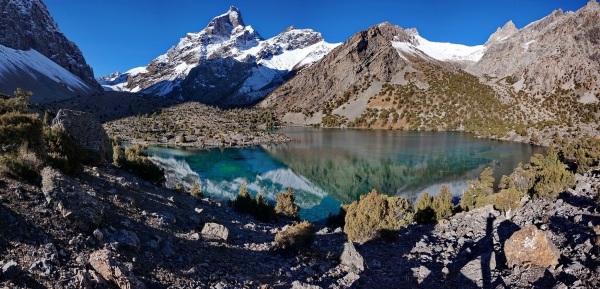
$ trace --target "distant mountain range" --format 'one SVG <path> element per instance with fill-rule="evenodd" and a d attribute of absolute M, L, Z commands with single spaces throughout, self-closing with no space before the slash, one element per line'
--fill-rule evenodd
<path fill-rule="evenodd" d="M 290 27 L 275 37 L 265 40 L 250 26 L 245 25 L 240 11 L 236 7 L 232 7 L 224 14 L 216 17 L 200 32 L 187 34 L 179 43 L 152 61 L 145 67 L 135 68 L 124 73 L 115 73 L 98 79 L 106 90 L 125 91 L 156 95 L 185 100 L 193 100 L 215 105 L 232 106 L 248 105 L 255 103 L 290 78 L 298 71 L 319 60 L 337 45 L 325 42 L 321 34 L 309 29 L 297 29 Z"/>
<path fill-rule="evenodd" d="M 510 22 L 497 30 L 484 45 L 470 47 L 456 44 L 431 42 L 421 37 L 415 29 L 405 29 L 386 22 L 357 33 L 317 62 L 269 94 L 259 105 L 271 108 L 288 123 L 299 125 L 341 126 L 396 129 L 443 130 L 464 130 L 501 138 L 514 138 L 516 132 L 535 141 L 533 130 L 550 138 L 553 132 L 562 131 L 557 136 L 565 136 L 563 127 L 586 123 L 585 131 L 596 136 L 600 107 L 600 4 L 592 0 L 586 6 L 575 12 L 555 11 L 550 15 L 532 23 L 519 30 Z M 555 129 L 545 131 L 549 126 Z"/>
<path fill-rule="evenodd" d="M 100 91 L 100 87 L 94 78 L 92 70 L 85 60 L 79 48 L 65 37 L 49 14 L 45 5 L 39 0 L 0 0 L 0 11 L 2 15 L 0 19 L 0 92 L 11 94 L 18 87 L 35 92 L 32 101 L 41 102 L 68 98 L 78 95 L 86 95 Z"/>
<path fill-rule="evenodd" d="M 252 27 L 245 24 L 239 9 L 232 7 L 225 13 L 216 17 L 200 32 L 186 34 L 177 44 L 145 66 L 101 77 L 96 81 L 80 50 L 62 34 L 41 0 L 0 0 L 0 6 L 3 16 L 0 20 L 0 92 L 11 94 L 17 86 L 34 91 L 34 102 L 44 102 L 97 93 L 102 89 L 151 95 L 228 107 L 255 105 L 270 108 L 289 124 L 402 129 L 475 131 L 483 135 L 504 138 L 518 136 L 528 138 L 550 126 L 556 129 L 546 131 L 545 139 L 558 130 L 563 137 L 565 128 L 587 123 L 580 131 L 596 134 L 600 111 L 600 4 L 594 0 L 574 13 L 559 10 L 518 30 L 510 21 L 491 35 L 485 45 L 473 46 L 428 41 L 414 29 L 406 29 L 386 22 L 357 33 L 341 44 L 332 44 L 325 41 L 320 33 L 309 29 L 288 28 L 275 37 L 264 39 Z"/>

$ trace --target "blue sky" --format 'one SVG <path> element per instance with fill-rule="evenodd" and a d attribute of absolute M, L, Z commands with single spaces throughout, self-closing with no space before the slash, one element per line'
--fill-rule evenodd
<path fill-rule="evenodd" d="M 265 38 L 270 38 L 292 25 L 298 28 L 311 28 L 322 33 L 328 42 L 342 42 L 355 33 L 376 24 L 387 21 L 405 28 L 417 28 L 421 36 L 432 41 L 450 42 L 471 45 L 483 44 L 496 29 L 511 20 L 520 28 L 551 13 L 555 9 L 574 11 L 584 6 L 587 0 L 506 0 L 502 1 L 462 0 L 451 1 L 347 0 L 343 1 L 321 0 L 288 1 L 258 0 L 214 0 L 210 1 L 192 0 L 105 0 L 101 1 L 77 0 L 44 0 L 51 14 L 67 37 L 78 45 L 97 76 L 101 76 L 116 71 L 125 71 L 131 68 L 147 65 L 152 59 L 164 53 L 188 32 L 201 31 L 213 17 L 226 12 L 231 5 L 240 8 L 246 25 L 250 25 Z"/>

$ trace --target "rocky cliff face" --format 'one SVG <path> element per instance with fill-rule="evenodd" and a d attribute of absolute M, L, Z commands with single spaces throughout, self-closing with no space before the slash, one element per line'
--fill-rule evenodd
<path fill-rule="evenodd" d="M 100 87 L 94 78 L 93 71 L 87 63 L 78 47 L 64 36 L 50 15 L 44 3 L 40 0 L 0 0 L 0 10 L 2 14 L 0 18 L 0 45 L 17 50 L 27 50 L 34 49 L 60 66 L 78 77 L 90 87 L 99 89 Z"/>
<path fill-rule="evenodd" d="M 585 103 L 598 101 L 600 84 L 600 17 L 600 3 L 591 0 L 586 6 L 575 12 L 564 12 L 558 9 L 545 18 L 534 22 L 519 30 L 510 22 L 491 36 L 486 45 L 486 52 L 482 59 L 468 70 L 473 73 L 479 75 L 486 75 L 499 79 L 504 79 L 517 91 L 522 89 L 527 92 L 544 94 L 556 92 L 560 90 L 571 90 Z"/>
<path fill-rule="evenodd" d="M 196 100 L 206 103 L 228 106 L 246 105 L 256 102 L 286 80 L 298 70 L 313 63 L 327 53 L 335 46 L 324 41 L 320 33 L 307 29 L 296 29 L 291 27 L 273 38 L 265 40 L 250 26 L 245 25 L 240 10 L 232 6 L 227 13 L 216 17 L 200 32 L 188 34 L 166 53 L 158 57 L 145 67 L 136 69 L 100 80 L 106 90 L 121 90 L 188 100 Z"/>
<path fill-rule="evenodd" d="M 526 141 L 537 143 L 542 139 L 549 140 L 555 132 L 561 137 L 566 135 L 561 125 L 567 123 L 584 131 L 596 134 L 600 94 L 600 20 L 600 4 L 593 0 L 578 11 L 564 13 L 559 10 L 544 18 L 528 25 L 520 30 L 510 21 L 491 35 L 485 45 L 471 46 L 433 42 L 421 37 L 415 29 L 403 29 L 388 23 L 383 23 L 358 33 L 319 61 L 274 91 L 261 102 L 262 107 L 272 107 L 285 122 L 298 125 L 312 124 L 325 126 L 423 130 L 450 130 L 471 131 L 483 136 Z"/>

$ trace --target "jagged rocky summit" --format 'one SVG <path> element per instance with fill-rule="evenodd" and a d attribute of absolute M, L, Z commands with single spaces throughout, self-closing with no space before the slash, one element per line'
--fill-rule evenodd
<path fill-rule="evenodd" d="M 248 105 L 257 102 L 300 70 L 310 65 L 321 58 L 337 45 L 325 42 L 321 34 L 310 29 L 298 29 L 291 27 L 274 37 L 265 40 L 252 27 L 245 24 L 239 9 L 232 6 L 226 13 L 216 17 L 202 30 L 196 33 L 189 33 L 167 52 L 153 60 L 145 67 L 135 68 L 125 73 L 118 73 L 98 79 L 106 90 L 127 91 L 162 96 L 185 100 L 196 100 L 204 103 L 228 106 Z"/>
<path fill-rule="evenodd" d="M 2 15 L 0 19 L 0 75 L 3 80 L 0 84 L 0 92 L 11 94 L 17 86 L 34 92 L 33 101 L 40 102 L 66 98 L 78 95 L 90 94 L 101 89 L 94 77 L 93 72 L 77 46 L 65 37 L 41 0 L 0 0 L 0 11 Z"/>

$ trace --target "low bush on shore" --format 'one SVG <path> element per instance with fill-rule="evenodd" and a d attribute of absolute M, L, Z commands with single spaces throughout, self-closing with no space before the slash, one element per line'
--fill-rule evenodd
<path fill-rule="evenodd" d="M 313 224 L 309 222 L 306 221 L 293 225 L 289 227 L 285 230 L 277 233 L 274 239 L 275 243 L 274 250 L 286 253 L 296 253 L 302 251 L 308 250 L 312 245 L 314 241 L 315 237 L 315 229 Z"/>
<path fill-rule="evenodd" d="M 256 198 L 253 198 L 248 191 L 245 184 L 240 187 L 236 200 L 233 201 L 233 206 L 236 211 L 243 213 L 250 214 L 260 221 L 269 222 L 273 221 L 275 217 L 275 208 L 266 201 L 263 196 L 259 194 Z"/>
<path fill-rule="evenodd" d="M 140 145 L 135 145 L 124 148 L 119 144 L 115 144 L 113 147 L 113 164 L 117 167 L 130 171 L 141 177 L 141 178 L 158 185 L 162 184 L 165 180 L 164 173 L 158 166 L 148 159 L 147 155 L 143 153 L 143 149 Z"/>
<path fill-rule="evenodd" d="M 406 199 L 398 197 L 390 197 L 379 193 L 373 189 L 369 194 L 361 196 L 359 201 L 355 201 L 348 206 L 345 221 L 344 231 L 348 236 L 348 240 L 362 243 L 384 236 L 388 233 L 398 231 L 403 227 L 411 223 L 413 219 L 413 212 L 410 204 Z"/>

